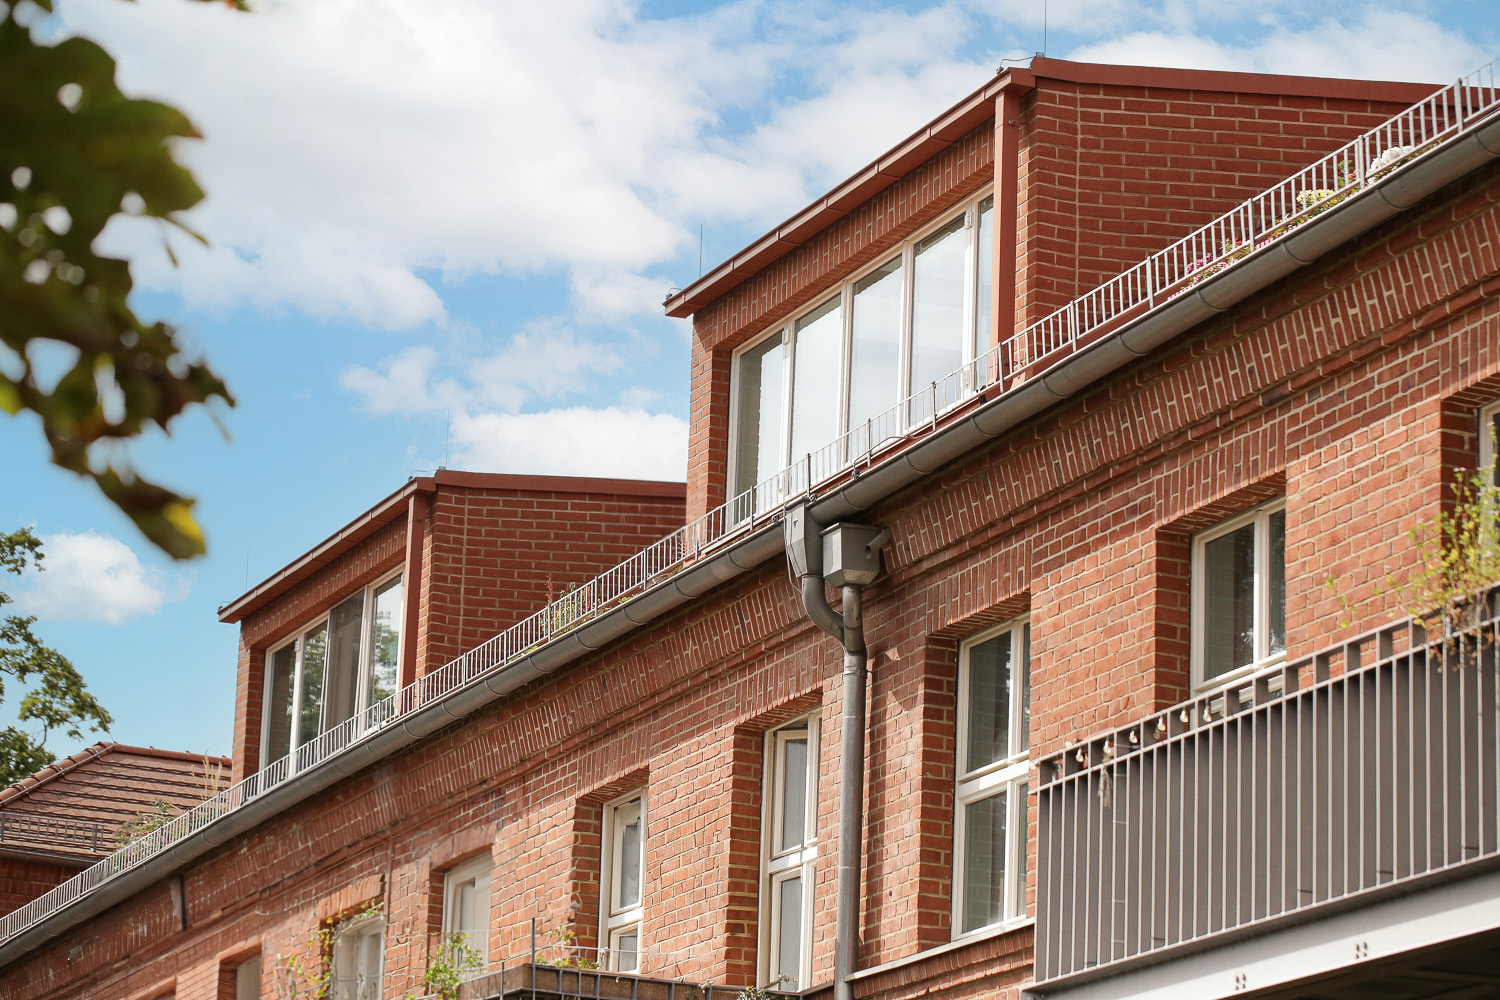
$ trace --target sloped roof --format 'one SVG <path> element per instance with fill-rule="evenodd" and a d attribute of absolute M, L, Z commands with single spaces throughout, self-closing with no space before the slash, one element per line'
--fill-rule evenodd
<path fill-rule="evenodd" d="M 0 792 L 0 848 L 92 857 L 110 853 L 118 846 L 113 837 L 122 824 L 157 809 L 156 802 L 164 802 L 174 814 L 197 804 L 228 783 L 230 762 L 228 758 L 101 742 L 60 760 Z"/>

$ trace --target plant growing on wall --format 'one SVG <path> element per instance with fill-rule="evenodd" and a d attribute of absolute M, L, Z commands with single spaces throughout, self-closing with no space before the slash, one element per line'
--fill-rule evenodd
<path fill-rule="evenodd" d="M 430 961 L 422 982 L 431 993 L 446 1000 L 457 1000 L 461 983 L 483 969 L 483 957 L 480 951 L 473 947 L 468 936 L 464 933 L 454 932 L 446 936 L 436 954 Z"/>
<path fill-rule="evenodd" d="M 1500 581 L 1500 487 L 1496 481 L 1496 471 L 1493 467 L 1461 471 L 1454 476 L 1453 503 L 1434 520 L 1421 523 L 1406 533 L 1420 553 L 1420 563 L 1406 585 L 1407 611 L 1416 622 L 1440 622 L 1449 636 L 1465 626 L 1488 586 Z"/>

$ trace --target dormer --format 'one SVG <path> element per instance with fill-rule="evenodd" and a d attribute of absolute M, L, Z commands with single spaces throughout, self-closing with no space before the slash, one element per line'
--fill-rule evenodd
<path fill-rule="evenodd" d="M 728 513 L 734 522 L 760 514 L 898 446 L 963 398 L 1024 376 L 1038 348 L 1011 339 L 1031 325 L 1426 95 L 1431 86 L 1199 71 L 1085 65 L 1040 57 L 1002 72 L 854 176 L 666 302 L 668 315 L 693 318 L 687 514 L 691 520 L 738 496 Z"/>
<path fill-rule="evenodd" d="M 395 708 L 394 694 L 678 528 L 683 524 L 683 484 L 641 481 L 438 471 L 434 476 L 413 479 L 308 552 L 220 610 L 221 621 L 240 625 L 233 762 L 235 781 L 282 760 L 293 770 L 303 765 L 297 751 L 317 741 L 352 739 L 381 724 Z"/>

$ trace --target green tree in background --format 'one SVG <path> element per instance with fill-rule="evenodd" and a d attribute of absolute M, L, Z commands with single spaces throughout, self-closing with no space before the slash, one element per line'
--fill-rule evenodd
<path fill-rule="evenodd" d="M 82 738 L 83 731 L 107 731 L 113 719 L 89 692 L 73 665 L 58 652 L 43 644 L 31 631 L 34 616 L 6 614 L 0 617 L 0 702 L 6 697 L 8 684 L 22 685 L 25 691 L 19 703 L 18 722 L 40 723 L 41 737 L 35 740 L 29 733 L 13 726 L 0 731 L 0 787 L 8 786 L 56 760 L 54 755 L 45 749 L 47 734 L 58 729 L 74 740 Z M 43 557 L 40 540 L 27 528 L 0 536 L 0 568 L 19 576 L 29 563 L 40 571 Z M 13 602 L 7 594 L 0 590 L 0 608 Z"/>
<path fill-rule="evenodd" d="M 226 386 L 203 362 L 190 358 L 170 325 L 140 321 L 126 302 L 133 286 L 127 261 L 96 255 L 93 242 L 116 213 L 150 217 L 188 232 L 177 215 L 202 200 L 202 192 L 190 173 L 171 157 L 171 140 L 200 136 L 182 113 L 161 103 L 124 97 L 115 84 L 115 62 L 99 45 L 78 37 L 51 44 L 36 39 L 31 23 L 52 10 L 52 0 L 0 1 L 0 345 L 0 409 L 13 415 L 28 411 L 38 416 L 55 464 L 90 479 L 156 545 L 175 558 L 190 558 L 204 552 L 204 538 L 192 515 L 193 500 L 144 479 L 128 464 L 119 445 L 154 425 L 162 429 L 187 408 L 216 398 L 234 405 Z M 40 359 L 59 359 L 66 370 L 55 382 L 34 368 Z"/>

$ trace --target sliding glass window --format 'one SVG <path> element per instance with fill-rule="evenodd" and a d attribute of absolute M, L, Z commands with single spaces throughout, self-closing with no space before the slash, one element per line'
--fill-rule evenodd
<path fill-rule="evenodd" d="M 399 683 L 402 601 L 402 577 L 398 574 L 350 596 L 267 655 L 265 708 L 261 762 L 271 764 L 359 713 L 362 719 L 361 731 L 381 723 L 384 699 L 395 693 Z"/>
<path fill-rule="evenodd" d="M 737 519 L 770 508 L 865 457 L 968 396 L 989 370 L 988 365 L 967 366 L 989 349 L 992 341 L 993 198 L 986 194 L 920 232 L 891 255 L 851 277 L 837 291 L 780 325 L 737 354 L 733 366 L 732 497 L 765 485 L 742 501 L 733 512 Z"/>

